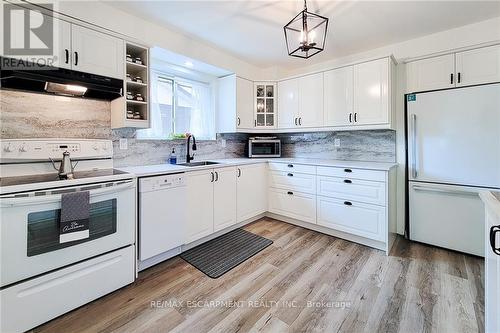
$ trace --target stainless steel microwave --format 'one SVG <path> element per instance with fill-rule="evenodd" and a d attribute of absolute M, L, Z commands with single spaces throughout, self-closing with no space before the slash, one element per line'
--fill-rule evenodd
<path fill-rule="evenodd" d="M 252 158 L 263 157 L 281 157 L 281 141 L 275 137 L 250 137 L 248 144 L 248 157 Z"/>

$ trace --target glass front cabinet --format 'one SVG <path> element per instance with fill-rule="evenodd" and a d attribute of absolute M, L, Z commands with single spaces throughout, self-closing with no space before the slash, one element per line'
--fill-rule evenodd
<path fill-rule="evenodd" d="M 271 82 L 256 82 L 254 91 L 255 101 L 255 113 L 254 124 L 256 128 L 275 128 L 277 120 L 277 101 L 276 97 L 277 89 L 276 84 Z"/>

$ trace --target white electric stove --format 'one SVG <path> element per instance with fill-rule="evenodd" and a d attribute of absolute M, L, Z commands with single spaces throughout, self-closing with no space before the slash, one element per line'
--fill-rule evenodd
<path fill-rule="evenodd" d="M 136 184 L 134 175 L 113 169 L 113 157 L 112 141 L 106 140 L 55 139 L 23 139 L 19 140 L 1 140 L 0 167 L 0 274 L 1 332 L 26 331 L 62 314 L 135 281 Z M 59 231 L 61 200 L 62 194 L 88 190 L 90 199 L 89 237 L 60 244 Z M 69 152 L 73 162 L 78 161 L 73 179 L 60 180 L 49 158 L 60 161 L 64 152 Z"/>

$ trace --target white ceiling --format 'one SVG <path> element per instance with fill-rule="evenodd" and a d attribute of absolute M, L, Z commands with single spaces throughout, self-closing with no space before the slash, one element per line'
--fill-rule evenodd
<path fill-rule="evenodd" d="M 152 21 L 184 34 L 204 41 L 249 62 L 262 67 L 278 66 L 292 68 L 323 61 L 442 31 L 495 17 L 500 16 L 500 1 L 328 1 L 308 0 L 308 10 L 330 18 L 329 28 L 325 51 L 307 60 L 293 58 L 287 55 L 283 31 L 283 26 L 303 8 L 303 1 L 240 1 L 231 1 L 116 1 L 106 2 L 124 11 Z"/>

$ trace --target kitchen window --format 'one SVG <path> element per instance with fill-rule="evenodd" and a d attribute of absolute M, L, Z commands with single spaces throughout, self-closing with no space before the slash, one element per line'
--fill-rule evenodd
<path fill-rule="evenodd" d="M 202 82 L 180 78 L 170 76 L 164 73 L 153 71 L 151 74 L 151 87 L 152 93 L 150 106 L 151 128 L 137 131 L 137 139 L 173 139 L 182 137 L 184 133 L 190 133 L 195 135 L 197 139 L 215 140 L 215 127 L 212 88 L 210 84 Z"/>

